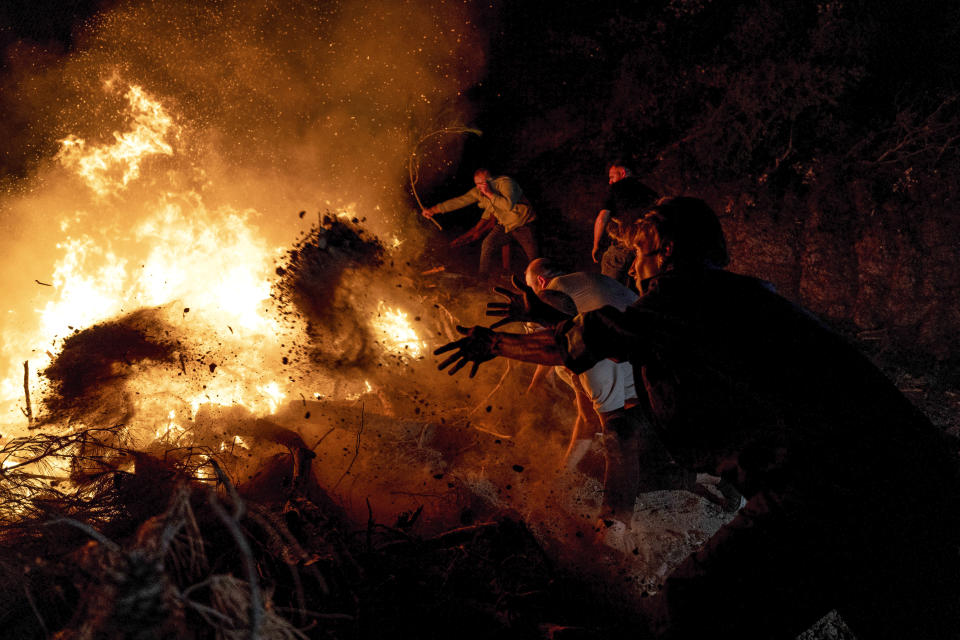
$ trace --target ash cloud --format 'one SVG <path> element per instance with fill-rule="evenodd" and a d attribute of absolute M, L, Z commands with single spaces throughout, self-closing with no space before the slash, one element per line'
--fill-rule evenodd
<path fill-rule="evenodd" d="M 466 4 L 435 1 L 412 3 L 387 0 L 382 2 L 227 2 L 199 6 L 189 2 L 127 3 L 91 19 L 75 34 L 75 53 L 63 59 L 39 56 L 37 48 L 24 44 L 10 49 L 12 71 L 6 79 L 4 109 L 17 116 L 18 142 L 49 157 L 56 151 L 57 140 L 72 133 L 89 139 L 107 139 L 121 126 L 114 114 L 116 105 L 102 95 L 101 80 L 137 83 L 168 104 L 191 129 L 176 151 L 198 159 L 194 180 L 213 194 L 276 217 L 292 214 L 306 205 L 355 206 L 367 211 L 379 210 L 379 220 L 372 221 L 375 232 L 395 231 L 407 221 L 398 201 L 404 194 L 408 158 L 416 141 L 427 132 L 471 117 L 463 92 L 478 81 L 484 67 L 485 37 Z"/>
<path fill-rule="evenodd" d="M 110 398 L 124 395 L 126 382 L 134 372 L 136 365 L 149 362 L 172 362 L 177 347 L 169 337 L 170 332 L 157 309 L 145 309 L 119 319 L 92 326 L 68 337 L 56 359 L 42 373 L 51 383 L 43 403 L 54 421 L 77 411 L 98 411 L 115 404 Z"/>

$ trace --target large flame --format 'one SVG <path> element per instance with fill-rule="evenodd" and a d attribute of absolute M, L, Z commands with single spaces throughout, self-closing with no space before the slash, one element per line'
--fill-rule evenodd
<path fill-rule="evenodd" d="M 60 253 L 52 272 L 53 295 L 36 313 L 35 331 L 23 340 L 32 350 L 16 360 L 28 360 L 34 371 L 45 369 L 70 333 L 144 307 L 163 307 L 170 325 L 180 328 L 197 345 L 217 343 L 220 353 L 231 351 L 237 356 L 217 369 L 214 361 L 202 385 L 188 377 L 145 371 L 135 384 L 143 388 L 140 409 L 154 396 L 176 396 L 193 414 L 169 417 L 165 426 L 155 428 L 156 437 L 167 439 L 205 403 L 243 406 L 260 413 L 273 412 L 288 393 L 282 379 L 268 363 L 278 350 L 284 330 L 268 312 L 273 264 L 282 248 L 268 246 L 252 222 L 258 212 L 223 206 L 210 210 L 196 191 L 176 192 L 163 191 L 136 205 L 144 210 L 130 226 L 114 225 L 104 231 L 85 211 L 64 212 L 60 227 L 66 235 L 56 246 Z M 65 139 L 58 159 L 99 197 L 119 197 L 139 176 L 151 155 L 176 155 L 180 130 L 162 103 L 134 84 L 126 93 L 130 131 L 114 133 L 115 143 L 107 146 L 90 146 L 74 135 Z M 23 400 L 23 379 L 12 376 L 2 382 L 3 399 L 8 403 Z M 181 354 L 182 373 L 187 373 L 185 360 L 196 366 L 194 354 Z M 41 389 L 35 376 L 28 390 L 33 395 Z M 163 407 L 152 407 L 157 415 L 169 415 Z"/>
<path fill-rule="evenodd" d="M 51 275 L 52 296 L 36 310 L 36 329 L 24 342 L 32 351 L 14 359 L 19 363 L 29 358 L 34 373 L 50 365 L 70 334 L 144 308 L 159 310 L 164 325 L 177 333 L 179 365 L 135 367 L 125 373 L 137 419 L 127 427 L 146 445 L 151 439 L 177 446 L 190 439 L 192 424 L 203 406 L 243 407 L 256 416 L 274 413 L 286 399 L 297 394 L 292 376 L 281 367 L 285 343 L 293 343 L 304 329 L 287 319 L 281 324 L 270 297 L 276 262 L 284 248 L 269 246 L 254 223 L 260 213 L 224 205 L 208 207 L 202 191 L 164 186 L 163 171 L 151 171 L 157 155 L 176 157 L 182 152 L 184 132 L 165 104 L 134 84 L 126 93 L 125 114 L 131 129 L 114 133 L 115 144 L 102 146 L 88 145 L 75 135 L 66 138 L 58 158 L 61 166 L 83 181 L 103 207 L 135 210 L 131 224 L 99 224 L 97 217 L 82 209 L 63 211 L 60 227 L 64 235 L 56 246 L 60 254 Z M 427 349 L 407 310 L 380 303 L 369 311 L 370 328 L 384 354 L 409 360 L 422 358 Z M 21 375 L 11 375 L 1 383 L 7 405 L 23 404 L 24 384 Z M 358 380 L 335 386 L 347 400 Z M 29 382 L 28 394 L 36 396 L 43 389 L 36 375 Z M 349 220 L 358 216 L 354 206 L 344 206 L 338 215 Z M 142 173 L 153 179 L 144 189 L 131 189 Z M 372 392 L 370 382 L 364 382 L 359 393 Z M 392 236 L 393 249 L 401 244 L 399 237 Z"/>
<path fill-rule="evenodd" d="M 180 132 L 173 119 L 159 102 L 154 99 L 139 86 L 131 85 L 125 96 L 129 104 L 129 115 L 132 122 L 130 131 L 113 133 L 114 141 L 113 145 L 89 146 L 84 139 L 72 134 L 60 141 L 61 149 L 57 157 L 64 166 L 74 171 L 101 197 L 126 188 L 129 183 L 139 177 L 141 165 L 146 158 L 153 155 L 173 155 L 173 148 L 168 138 L 175 137 Z"/>

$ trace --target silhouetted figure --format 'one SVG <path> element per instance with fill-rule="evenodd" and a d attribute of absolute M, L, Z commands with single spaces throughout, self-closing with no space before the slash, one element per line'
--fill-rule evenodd
<path fill-rule="evenodd" d="M 635 176 L 625 161 L 617 160 L 608 167 L 609 189 L 608 194 L 594 221 L 592 257 L 595 263 L 599 262 L 603 274 L 623 284 L 630 284 L 631 280 L 628 271 L 633 261 L 634 252 L 629 236 L 634 223 L 657 200 L 657 194 Z M 606 250 L 600 253 L 606 236 L 608 245 Z"/>

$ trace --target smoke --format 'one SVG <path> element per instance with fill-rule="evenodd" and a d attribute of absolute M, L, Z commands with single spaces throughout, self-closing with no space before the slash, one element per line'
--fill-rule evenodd
<path fill-rule="evenodd" d="M 0 274 L 6 285 L 6 305 L 0 325 L 3 352 L 12 360 L 4 370 L 17 371 L 22 360 L 40 357 L 71 331 L 148 304 L 174 302 L 129 295 L 161 244 L 188 253 L 197 240 L 158 233 L 144 239 L 143 226 L 162 228 L 168 221 L 208 228 L 223 223 L 243 226 L 247 245 L 277 255 L 316 221 L 315 212 L 344 211 L 363 219 L 366 227 L 384 239 L 402 240 L 409 255 L 424 243 L 422 221 L 410 204 L 407 182 L 408 162 L 416 144 L 426 133 L 470 121 L 470 106 L 463 95 L 484 73 L 485 36 L 465 3 L 399 1 L 302 3 L 291 0 L 254 2 L 215 2 L 123 2 L 76 26 L 73 50 L 65 56 L 24 41 L 8 48 L 2 98 L 5 166 L 28 166 L 27 176 L 5 180 L 0 205 Z M 133 85 L 161 106 L 170 126 L 145 126 L 155 145 L 134 168 L 103 170 L 102 175 L 127 181 L 100 192 L 78 176 L 77 149 L 115 148 L 142 123 L 129 95 Z M 37 311 L 56 303 L 71 275 L 57 280 L 57 269 L 69 261 L 99 286 L 117 290 L 114 303 L 89 296 L 86 310 L 73 313 L 44 345 L 36 342 Z M 198 304 L 168 287 L 179 304 Z M 10 398 L 17 385 L 7 382 L 2 394 Z"/>
<path fill-rule="evenodd" d="M 102 83 L 136 83 L 171 106 L 191 132 L 178 151 L 196 159 L 212 194 L 279 218 L 310 205 L 346 206 L 353 203 L 366 212 L 381 208 L 376 232 L 395 229 L 403 220 L 396 206 L 406 174 L 406 163 L 416 139 L 438 127 L 470 118 L 463 92 L 480 79 L 484 65 L 484 39 L 464 4 L 438 1 L 413 3 L 397 1 L 340 3 L 258 2 L 193 3 L 185 2 L 152 2 L 128 4 L 92 18 L 76 35 L 77 51 L 51 68 L 38 69 L 28 61 L 36 53 L 22 48 L 12 53 L 16 70 L 13 103 L 21 117 L 29 113 L 34 147 L 51 148 L 57 140 L 72 134 L 85 138 L 108 138 L 118 126 L 115 100 L 104 100 Z"/>

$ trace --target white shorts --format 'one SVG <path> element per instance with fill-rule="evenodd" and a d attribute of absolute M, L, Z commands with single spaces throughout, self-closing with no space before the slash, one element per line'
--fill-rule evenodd
<path fill-rule="evenodd" d="M 633 366 L 628 362 L 617 363 L 611 360 L 603 360 L 579 376 L 582 385 L 593 402 L 595 409 L 599 414 L 624 408 L 626 401 L 637 397 L 633 374 Z"/>

